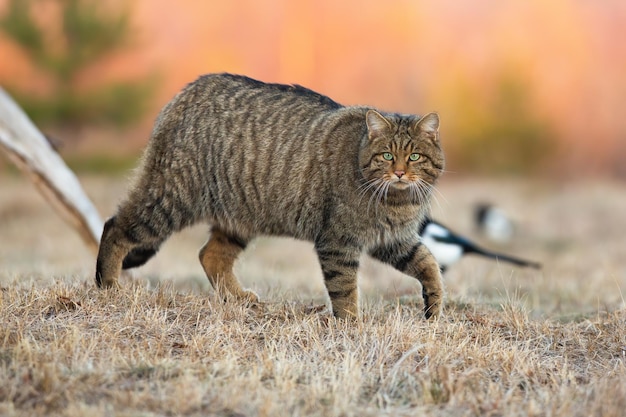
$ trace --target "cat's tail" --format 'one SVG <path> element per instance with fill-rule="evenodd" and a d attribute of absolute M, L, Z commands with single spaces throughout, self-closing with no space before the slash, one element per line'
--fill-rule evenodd
<path fill-rule="evenodd" d="M 158 252 L 159 246 L 143 246 L 141 247 L 137 247 L 133 249 L 127 254 L 123 260 L 122 265 L 122 269 L 129 269 L 133 268 L 138 267 L 144 264 Z"/>

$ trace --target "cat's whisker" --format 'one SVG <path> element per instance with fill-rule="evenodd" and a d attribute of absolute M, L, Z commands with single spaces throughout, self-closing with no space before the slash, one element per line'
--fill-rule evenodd
<path fill-rule="evenodd" d="M 378 215 L 378 207 L 384 202 L 382 201 L 387 202 L 387 196 L 389 188 L 391 184 L 391 182 L 386 180 L 383 180 L 377 190 L 377 194 L 375 202 L 376 203 L 375 210 L 375 214 Z"/>
<path fill-rule="evenodd" d="M 384 185 L 384 183 L 381 183 L 378 188 L 377 188 L 372 200 L 374 204 L 374 211 L 376 216 L 378 216 L 378 209 L 380 202 L 380 197 L 383 191 Z"/>
<path fill-rule="evenodd" d="M 359 200 L 359 201 L 366 195 L 368 191 L 376 187 L 376 180 L 369 182 L 362 185 L 357 189 Z"/>
<path fill-rule="evenodd" d="M 422 181 L 421 179 L 416 182 L 416 190 L 418 197 L 419 204 L 422 205 L 426 202 L 426 191 L 424 188 L 424 184 L 423 186 Z"/>
<path fill-rule="evenodd" d="M 419 182 L 412 183 L 412 185 L 411 190 L 413 194 L 413 199 L 416 200 L 419 205 L 423 205 L 424 201 L 424 199 L 422 191 L 420 187 Z"/>
<path fill-rule="evenodd" d="M 367 212 L 369 213 L 369 206 L 370 208 L 372 198 L 374 197 L 377 191 L 376 191 L 380 184 L 383 180 L 379 178 L 375 178 L 377 179 L 370 180 L 365 183 L 362 186 L 358 187 L 363 189 L 359 193 L 359 198 L 358 202 L 360 204 L 364 196 L 372 189 L 374 189 L 370 198 L 368 204 Z"/>
<path fill-rule="evenodd" d="M 418 179 L 414 184 L 414 193 L 415 193 L 418 204 L 422 205 L 426 203 L 426 200 L 425 191 L 422 186 L 420 182 L 422 180 Z"/>
<path fill-rule="evenodd" d="M 391 182 L 387 181 L 385 184 L 384 193 L 384 199 L 385 205 L 387 202 L 388 192 L 391 185 Z M 381 201 L 382 203 L 382 200 Z"/>
<path fill-rule="evenodd" d="M 428 207 L 428 210 L 430 210 L 431 203 L 429 198 L 431 195 L 427 186 L 428 184 L 423 181 L 422 179 L 418 179 L 416 183 L 417 191 L 419 196 L 418 200 L 420 205 L 424 205 Z"/>
<path fill-rule="evenodd" d="M 440 209 L 438 210 L 442 210 L 442 207 L 436 195 L 432 194 L 431 194 L 430 198 L 431 204 L 432 207 L 432 201 L 434 201 L 437 206 Z"/>
<path fill-rule="evenodd" d="M 442 207 L 438 200 L 437 195 L 439 195 L 443 200 L 448 207 L 450 204 L 449 202 L 440 190 L 437 189 L 437 187 L 421 179 L 419 180 L 426 186 L 427 190 L 431 195 L 432 198 L 434 198 L 439 208 L 441 209 Z"/>
<path fill-rule="evenodd" d="M 376 179 L 378 180 L 375 183 L 375 188 L 370 197 L 368 203 L 367 211 L 369 214 L 369 209 L 372 203 L 373 200 L 375 204 L 375 213 L 377 216 L 378 210 L 378 206 L 377 201 L 378 203 L 379 194 L 381 191 L 382 187 L 384 187 L 384 180 L 380 179 Z"/>
<path fill-rule="evenodd" d="M 436 186 L 429 184 L 429 188 L 431 192 L 433 191 L 437 193 L 444 201 L 449 207 L 450 203 L 449 202 L 444 195 Z M 432 194 L 436 197 L 434 193 Z"/>
<path fill-rule="evenodd" d="M 390 181 L 384 181 L 381 187 L 381 192 L 380 190 L 379 196 L 377 200 L 377 208 L 382 204 L 387 202 L 387 193 L 390 185 Z"/>
<path fill-rule="evenodd" d="M 429 196 L 430 205 L 432 206 L 433 199 L 439 209 L 442 210 L 442 206 L 437 195 L 438 194 L 444 201 L 448 205 L 450 205 L 448 201 L 442 193 L 433 185 L 421 179 L 421 183 L 425 193 Z M 434 192 L 433 191 L 437 191 L 437 194 Z"/>
<path fill-rule="evenodd" d="M 360 185 L 357 189 L 357 192 L 359 192 L 359 196 L 361 196 L 365 194 L 369 189 L 376 185 L 377 182 L 382 181 L 382 180 L 378 178 L 374 178 L 374 179 L 369 180 Z"/>

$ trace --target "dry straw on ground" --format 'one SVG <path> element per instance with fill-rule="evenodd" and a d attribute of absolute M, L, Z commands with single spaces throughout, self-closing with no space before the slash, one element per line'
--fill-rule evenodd
<path fill-rule="evenodd" d="M 447 201 L 434 206 L 436 214 L 459 230 L 470 231 L 469 208 L 474 200 L 496 195 L 523 226 L 515 246 L 506 249 L 540 260 L 546 265 L 542 272 L 520 270 L 475 259 L 467 259 L 445 276 L 448 296 L 445 314 L 437 323 L 422 320 L 419 284 L 367 259 L 361 277 L 363 317 L 353 325 L 337 321 L 328 315 L 321 277 L 309 246 L 288 241 L 260 241 L 237 266 L 244 282 L 259 292 L 265 303 L 253 306 L 220 302 L 207 286 L 195 257 L 205 231 L 198 227 L 173 239 L 157 257 L 119 290 L 97 291 L 92 281 L 93 260 L 78 238 L 71 236 L 25 183 L 10 178 L 0 191 L 0 264 L 0 415 L 129 416 L 175 415 L 274 416 L 310 415 L 329 416 L 425 415 L 560 416 L 622 416 L 626 407 L 626 308 L 621 290 L 626 289 L 626 261 L 624 236 L 626 197 L 620 184 L 593 184 L 566 186 L 490 182 L 443 183 L 441 189 Z M 125 182 L 90 178 L 86 185 L 103 212 L 110 212 Z"/>

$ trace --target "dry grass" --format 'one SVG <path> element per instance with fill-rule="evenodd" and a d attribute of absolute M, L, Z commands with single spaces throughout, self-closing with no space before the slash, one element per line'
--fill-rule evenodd
<path fill-rule="evenodd" d="M 626 292 L 626 195 L 622 184 L 594 183 L 571 186 L 478 181 L 443 183 L 441 189 L 448 202 L 435 209 L 438 217 L 459 230 L 471 231 L 468 208 L 480 198 L 500 202 L 524 227 L 515 245 L 505 249 L 545 262 L 543 272 L 519 270 L 476 259 L 466 259 L 445 275 L 448 297 L 444 318 L 432 324 L 421 319 L 420 285 L 377 263 L 366 260 L 361 279 L 363 317 L 354 325 L 336 321 L 326 311 L 322 279 L 309 245 L 283 240 L 261 240 L 244 257 L 238 267 L 243 282 L 260 293 L 265 304 L 254 306 L 219 302 L 208 287 L 195 257 L 206 231 L 197 227 L 173 238 L 158 256 L 118 290 L 98 291 L 92 283 L 93 258 L 29 187 L 19 180 L 4 178 L 0 194 L 0 323 L 0 415 L 133 416 L 171 415 L 280 416 L 284 415 L 357 416 L 383 415 L 622 416 L 626 407 L 626 307 L 622 291 Z M 125 186 L 124 182 L 90 178 L 85 183 L 102 212 L 110 213 Z"/>

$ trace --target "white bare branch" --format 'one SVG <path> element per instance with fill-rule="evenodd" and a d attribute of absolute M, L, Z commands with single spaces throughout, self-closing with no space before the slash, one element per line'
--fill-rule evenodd
<path fill-rule="evenodd" d="M 82 188 L 77 178 L 43 135 L 24 112 L 4 90 L 0 87 L 0 146 L 23 172 L 29 176 L 49 202 L 53 205 L 63 218 L 75 228 L 92 251 L 97 252 L 103 224 L 98 212 Z"/>

